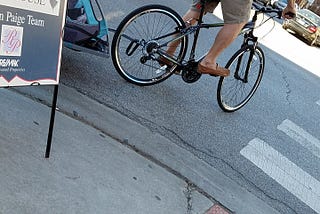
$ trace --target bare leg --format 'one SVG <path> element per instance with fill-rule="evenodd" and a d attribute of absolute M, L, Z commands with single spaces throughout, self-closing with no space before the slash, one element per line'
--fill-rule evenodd
<path fill-rule="evenodd" d="M 182 18 L 187 24 L 192 25 L 196 24 L 200 14 L 198 11 L 192 10 L 188 10 L 187 12 Z M 178 40 L 173 42 L 172 42 L 168 44 L 168 47 L 167 52 L 169 55 L 173 55 L 176 49 L 180 43 L 180 41 Z"/>
<path fill-rule="evenodd" d="M 222 76 L 228 76 L 230 72 L 228 69 L 217 67 L 216 61 L 218 57 L 224 49 L 230 45 L 238 35 L 242 28 L 246 22 L 236 24 L 225 24 L 219 32 L 215 39 L 214 43 L 210 49 L 207 55 L 201 62 L 199 65 L 198 71 L 202 73 L 217 75 Z M 198 11 L 190 10 L 183 16 L 183 20 L 189 24 L 192 25 L 196 24 L 200 14 Z M 168 55 L 173 55 L 180 42 L 178 39 L 177 41 L 169 43 L 167 51 Z"/>
<path fill-rule="evenodd" d="M 214 43 L 210 49 L 206 57 L 202 60 L 200 64 L 205 67 L 209 68 L 216 69 L 216 62 L 217 58 L 225 48 L 229 46 L 234 40 L 237 36 L 241 30 L 245 23 L 242 23 L 238 24 L 225 24 L 219 32 L 215 39 Z"/>

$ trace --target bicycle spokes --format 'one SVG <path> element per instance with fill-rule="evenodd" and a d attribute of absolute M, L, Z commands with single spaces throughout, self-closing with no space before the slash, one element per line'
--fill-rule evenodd
<path fill-rule="evenodd" d="M 158 83 L 169 77 L 175 70 L 184 57 L 187 50 L 187 37 L 181 34 L 181 29 L 185 29 L 185 24 L 184 22 L 177 12 L 165 6 L 157 5 L 147 5 L 133 11 L 121 21 L 114 35 L 111 50 L 113 62 L 117 71 L 123 78 L 132 83 L 139 85 L 150 85 Z M 166 54 L 169 44 L 176 40 L 179 40 L 179 45 L 173 54 Z M 162 69 L 161 57 L 166 59 L 173 64 L 171 65 L 167 64 L 167 68 Z"/>
<path fill-rule="evenodd" d="M 219 105 L 224 111 L 231 112 L 238 110 L 248 102 L 255 92 L 261 80 L 263 74 L 264 66 L 264 57 L 261 48 L 250 45 L 242 48 L 234 54 L 227 64 L 227 66 L 233 74 L 226 78 L 220 78 L 218 86 L 218 101 Z"/>

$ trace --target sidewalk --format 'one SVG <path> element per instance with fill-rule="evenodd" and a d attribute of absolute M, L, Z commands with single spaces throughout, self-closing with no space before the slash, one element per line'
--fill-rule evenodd
<path fill-rule="evenodd" d="M 198 192 L 186 182 L 154 163 L 150 161 L 96 129 L 61 113 L 57 112 L 51 156 L 48 160 L 44 158 L 45 147 L 50 116 L 50 108 L 14 92 L 6 89 L 1 89 L 1 100 L 0 105 L 1 113 L 0 166 L 0 213 L 6 214 L 13 213 L 78 213 L 122 213 L 138 213 L 205 213 L 214 203 Z"/>
<path fill-rule="evenodd" d="M 0 187 L 0 214 L 17 213 L 66 213 L 143 214 L 197 214 L 225 214 L 229 213 L 258 214 L 278 213 L 272 208 L 242 188 L 213 168 L 164 137 L 129 119 L 117 112 L 79 93 L 73 89 L 59 85 L 58 110 L 56 114 L 52 145 L 51 155 L 49 159 L 44 159 L 51 109 L 47 106 L 51 103 L 53 86 L 24 87 L 1 90 L 0 106 L 2 122 L 0 126 L 1 135 L 0 142 Z"/>

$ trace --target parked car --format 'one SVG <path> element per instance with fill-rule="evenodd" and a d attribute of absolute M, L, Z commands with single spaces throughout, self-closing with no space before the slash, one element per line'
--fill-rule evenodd
<path fill-rule="evenodd" d="M 320 17 L 311 11 L 307 9 L 302 9 L 297 11 L 296 17 L 292 19 L 285 20 L 282 25 L 284 29 L 293 31 L 293 32 L 299 36 L 301 36 L 307 41 L 309 45 L 320 45 Z"/>
<path fill-rule="evenodd" d="M 271 1 L 273 0 L 254 0 L 255 2 L 265 5 L 265 6 L 270 5 L 271 5 Z"/>
<path fill-rule="evenodd" d="M 288 2 L 288 0 L 272 0 L 271 3 L 273 8 L 274 8 L 282 10 L 287 6 Z M 295 7 L 298 11 L 299 7 L 297 3 L 296 4 L 295 2 Z"/>

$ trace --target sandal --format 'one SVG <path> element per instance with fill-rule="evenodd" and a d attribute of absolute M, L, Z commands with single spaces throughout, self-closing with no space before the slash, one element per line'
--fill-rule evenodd
<path fill-rule="evenodd" d="M 217 64 L 216 63 L 216 67 L 215 69 L 207 67 L 204 66 L 199 63 L 198 66 L 198 72 L 202 74 L 208 74 L 214 76 L 221 76 L 225 77 L 230 75 L 230 70 L 223 67 L 221 67 Z"/>

